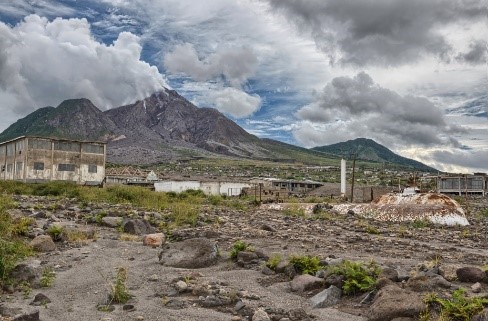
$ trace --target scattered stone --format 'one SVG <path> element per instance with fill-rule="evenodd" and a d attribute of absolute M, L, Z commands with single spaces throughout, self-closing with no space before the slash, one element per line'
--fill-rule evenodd
<path fill-rule="evenodd" d="M 474 267 L 464 267 L 457 269 L 456 272 L 457 277 L 460 282 L 482 282 L 485 278 L 486 277 L 486 273 L 482 270 L 478 268 Z"/>
<path fill-rule="evenodd" d="M 471 321 L 488 321 L 488 308 L 485 308 L 483 311 L 476 315 L 472 317 Z"/>
<path fill-rule="evenodd" d="M 56 246 L 54 242 L 50 236 L 48 235 L 40 235 L 36 237 L 30 242 L 30 246 L 36 251 L 41 252 L 51 252 L 55 250 Z"/>
<path fill-rule="evenodd" d="M 175 285 L 176 288 L 179 293 L 182 293 L 188 290 L 188 284 L 186 282 L 179 280 L 181 281 L 178 281 Z"/>
<path fill-rule="evenodd" d="M 262 225 L 261 228 L 263 230 L 272 232 L 276 232 L 276 229 L 272 226 L 269 224 L 266 223 Z"/>
<path fill-rule="evenodd" d="M 388 285 L 379 291 L 367 314 L 370 321 L 378 321 L 389 320 L 400 317 L 417 317 L 421 312 L 425 310 L 425 305 L 420 297 L 413 292 L 401 289 L 395 285 Z"/>
<path fill-rule="evenodd" d="M 123 231 L 126 233 L 137 235 L 151 234 L 157 231 L 156 230 L 156 229 L 150 225 L 150 224 L 147 220 L 141 219 L 126 219 L 122 224 L 123 227 Z"/>
<path fill-rule="evenodd" d="M 337 304 L 340 300 L 342 292 L 340 289 L 335 286 L 332 285 L 327 289 L 317 294 L 311 298 L 310 299 L 313 308 L 324 308 L 332 306 Z"/>
<path fill-rule="evenodd" d="M 383 268 L 378 278 L 387 278 L 394 282 L 398 282 L 398 271 L 392 268 L 386 267 L 384 268 Z"/>
<path fill-rule="evenodd" d="M 435 275 L 431 277 L 423 275 L 419 275 L 421 276 L 416 276 L 409 279 L 406 284 L 408 288 L 416 292 L 429 292 L 433 291 L 438 288 L 444 288 L 446 289 L 451 288 L 452 284 L 439 275 Z"/>
<path fill-rule="evenodd" d="M 482 287 L 480 282 L 477 282 L 472 285 L 471 284 L 471 289 L 473 293 L 480 293 L 482 289 Z"/>
<path fill-rule="evenodd" d="M 42 293 L 38 293 L 34 298 L 34 299 L 30 304 L 30 305 L 39 306 L 44 306 L 49 303 L 51 303 L 51 301 L 47 296 Z"/>
<path fill-rule="evenodd" d="M 290 287 L 292 291 L 297 292 L 303 292 L 319 288 L 324 285 L 324 280 L 320 278 L 306 274 L 302 274 L 304 275 L 299 275 L 294 278 L 290 283 Z"/>
<path fill-rule="evenodd" d="M 102 225 L 113 228 L 117 228 L 121 226 L 123 222 L 123 218 L 121 217 L 117 217 L 105 216 L 107 217 L 103 217 L 101 220 Z"/>
<path fill-rule="evenodd" d="M 0 305 L 0 316 L 7 317 L 6 321 L 7 320 L 12 321 L 39 321 L 39 309 L 27 306 L 13 304 L 8 306 L 4 305 Z"/>
<path fill-rule="evenodd" d="M 38 286 L 40 275 L 40 267 L 41 261 L 37 260 L 34 260 L 27 263 L 23 263 L 17 264 L 11 272 L 9 276 L 18 283 L 27 283 L 31 285 L 29 286 L 36 287 Z"/>
<path fill-rule="evenodd" d="M 143 241 L 143 245 L 154 247 L 152 248 L 160 247 L 165 243 L 166 239 L 165 235 L 162 233 L 156 233 L 152 234 L 148 234 L 144 236 Z"/>
<path fill-rule="evenodd" d="M 238 311 L 245 307 L 247 305 L 241 300 L 239 300 L 234 307 L 234 310 L 237 311 Z"/>
<path fill-rule="evenodd" d="M 252 317 L 252 321 L 271 321 L 270 317 L 269 316 L 264 310 L 260 309 L 259 309 L 257 310 L 256 310 Z"/>
<path fill-rule="evenodd" d="M 207 267 L 216 264 L 218 257 L 218 253 L 215 244 L 209 240 L 204 238 L 195 238 L 193 239 L 189 239 L 176 243 L 166 244 L 163 249 L 159 254 L 159 260 L 161 265 L 182 268 L 194 269 Z"/>

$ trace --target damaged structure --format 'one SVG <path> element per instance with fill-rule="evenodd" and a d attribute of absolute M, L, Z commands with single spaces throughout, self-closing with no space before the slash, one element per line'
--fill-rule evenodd
<path fill-rule="evenodd" d="M 0 143 L 0 164 L 1 168 L 0 177 L 1 180 L 16 180 L 26 182 L 71 181 L 81 184 L 92 185 L 102 184 L 105 177 L 106 149 L 106 143 L 102 142 L 88 141 L 81 141 L 33 136 L 23 136 L 4 142 Z"/>
<path fill-rule="evenodd" d="M 452 176 L 442 176 L 438 178 L 437 183 L 437 189 L 439 193 L 454 194 L 460 195 L 467 194 L 480 194 L 484 196 L 488 194 L 488 178 L 486 174 L 480 173 L 472 175 Z"/>

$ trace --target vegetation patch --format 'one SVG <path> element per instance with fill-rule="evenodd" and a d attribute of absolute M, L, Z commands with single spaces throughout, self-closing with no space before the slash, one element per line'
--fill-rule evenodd
<path fill-rule="evenodd" d="M 125 304 L 131 297 L 127 288 L 126 283 L 128 276 L 128 272 L 126 268 L 120 268 L 117 269 L 117 274 L 114 281 L 111 286 L 111 290 L 110 299 L 111 302 Z"/>
<path fill-rule="evenodd" d="M 465 289 L 461 288 L 453 291 L 451 298 L 442 298 L 434 293 L 427 294 L 424 299 L 424 301 L 428 306 L 439 314 L 438 320 L 467 321 L 470 321 L 472 317 L 482 311 L 488 304 L 488 298 L 476 297 L 467 297 Z M 424 321 L 431 321 L 430 314 L 428 319 L 427 317 Z"/>
<path fill-rule="evenodd" d="M 320 264 L 320 260 L 317 256 L 301 255 L 293 255 L 289 257 L 289 262 L 302 274 L 306 274 L 315 275 L 316 272 L 326 267 Z"/>
<path fill-rule="evenodd" d="M 40 280 L 40 286 L 43 287 L 52 287 L 55 277 L 55 273 L 52 267 L 47 267 L 43 269 L 42 274 Z"/>
<path fill-rule="evenodd" d="M 277 266 L 282 262 L 282 258 L 281 254 L 274 254 L 270 256 L 266 263 L 266 266 L 271 269 L 274 270 L 276 270 Z"/>
<path fill-rule="evenodd" d="M 295 203 L 291 204 L 289 204 L 283 211 L 284 215 L 288 216 L 297 217 L 304 217 L 305 215 L 305 209 L 301 207 L 300 206 L 299 204 Z"/>
<path fill-rule="evenodd" d="M 63 233 L 63 229 L 61 226 L 54 224 L 50 226 L 49 227 L 46 231 L 48 235 L 50 235 L 53 240 L 56 241 L 60 241 L 62 237 Z"/>
<path fill-rule="evenodd" d="M 345 260 L 342 263 L 331 268 L 332 273 L 336 275 L 340 275 L 344 276 L 344 283 L 342 289 L 345 295 L 354 295 L 358 293 L 370 291 L 375 287 L 376 281 L 381 271 L 378 265 L 373 260 L 367 264 L 360 262 L 356 262 Z"/>
<path fill-rule="evenodd" d="M 243 251 L 247 251 L 252 249 L 250 245 L 244 241 L 240 240 L 238 240 L 231 246 L 230 257 L 232 259 L 236 259 L 238 255 L 239 252 Z"/>

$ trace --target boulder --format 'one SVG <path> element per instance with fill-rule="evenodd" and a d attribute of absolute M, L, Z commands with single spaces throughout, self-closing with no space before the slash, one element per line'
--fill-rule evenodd
<path fill-rule="evenodd" d="M 460 282 L 472 282 L 470 283 L 482 282 L 485 278 L 486 277 L 486 273 L 482 270 L 478 268 L 474 267 L 464 267 L 457 269 L 456 272 L 457 277 Z"/>
<path fill-rule="evenodd" d="M 6 320 L 15 321 L 39 321 L 39 310 L 36 308 L 15 304 L 11 304 L 7 305 L 0 305 L 0 316 L 6 317 Z"/>
<path fill-rule="evenodd" d="M 399 275 L 397 270 L 392 268 L 386 267 L 387 268 L 383 268 L 378 278 L 385 278 L 389 279 L 394 282 L 398 282 L 399 276 Z"/>
<path fill-rule="evenodd" d="M 488 308 L 485 308 L 484 310 L 471 318 L 471 321 L 488 321 Z"/>
<path fill-rule="evenodd" d="M 108 227 L 115 228 L 116 228 L 122 225 L 123 221 L 123 219 L 122 217 L 118 217 L 106 216 L 108 217 L 103 217 L 101 220 L 101 224 Z"/>
<path fill-rule="evenodd" d="M 161 265 L 166 266 L 192 269 L 208 267 L 217 263 L 218 255 L 218 249 L 215 243 L 205 238 L 194 238 L 192 239 L 188 239 L 181 242 L 167 244 L 163 246 L 163 250 L 159 254 L 159 260 Z"/>
<path fill-rule="evenodd" d="M 311 298 L 310 299 L 313 308 L 324 308 L 332 306 L 337 304 L 340 300 L 342 292 L 340 289 L 332 285 L 327 289 L 317 294 Z"/>
<path fill-rule="evenodd" d="M 50 236 L 48 235 L 40 235 L 36 237 L 30 242 L 30 246 L 36 251 L 41 252 L 50 252 L 55 250 L 56 246 L 54 242 Z"/>
<path fill-rule="evenodd" d="M 122 223 L 123 227 L 123 231 L 130 234 L 139 235 L 150 234 L 156 232 L 156 229 L 150 225 L 150 224 L 147 220 L 141 219 L 127 219 Z"/>
<path fill-rule="evenodd" d="M 41 261 L 37 260 L 33 260 L 26 263 L 20 263 L 15 266 L 10 273 L 10 277 L 18 283 L 28 283 L 32 287 L 36 288 L 41 285 L 39 285 L 41 266 Z"/>
<path fill-rule="evenodd" d="M 324 285 L 324 280 L 320 278 L 306 274 L 302 274 L 304 275 L 299 275 L 295 277 L 294 278 L 290 283 L 290 287 L 292 291 L 297 292 L 303 292 L 319 288 Z"/>
<path fill-rule="evenodd" d="M 162 233 L 154 233 L 152 234 L 148 234 L 144 236 L 143 241 L 143 245 L 148 246 L 155 247 L 159 247 L 163 244 L 165 243 L 166 239 L 165 235 Z"/>
<path fill-rule="evenodd" d="M 434 291 L 439 288 L 449 289 L 452 285 L 449 281 L 445 280 L 442 276 L 438 275 L 433 276 L 429 277 L 424 275 L 425 276 L 419 275 L 421 276 L 416 276 L 409 279 L 406 284 L 409 289 L 418 292 L 430 292 Z"/>
<path fill-rule="evenodd" d="M 445 278 L 447 280 L 451 282 L 454 281 L 458 280 L 457 279 L 456 271 L 463 266 L 456 264 L 441 264 L 439 267 L 439 274 Z"/>
<path fill-rule="evenodd" d="M 39 306 L 45 306 L 46 304 L 51 303 L 51 301 L 47 296 L 42 293 L 38 293 L 34 298 L 30 305 Z"/>
<path fill-rule="evenodd" d="M 390 320 L 402 317 L 409 317 L 414 318 L 424 311 L 426 307 L 422 300 L 422 298 L 414 292 L 402 289 L 394 285 L 387 285 L 379 291 L 367 313 L 368 319 L 371 321 L 377 321 Z"/>

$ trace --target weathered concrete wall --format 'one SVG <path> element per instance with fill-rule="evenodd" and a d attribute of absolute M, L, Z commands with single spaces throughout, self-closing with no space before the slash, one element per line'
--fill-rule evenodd
<path fill-rule="evenodd" d="M 163 182 L 158 182 L 154 183 L 155 191 L 162 192 L 182 192 L 189 189 L 201 190 L 207 195 L 219 195 L 238 196 L 241 194 L 242 188 L 252 186 L 248 183 L 230 182 L 211 182 L 189 181 L 165 181 Z"/>

